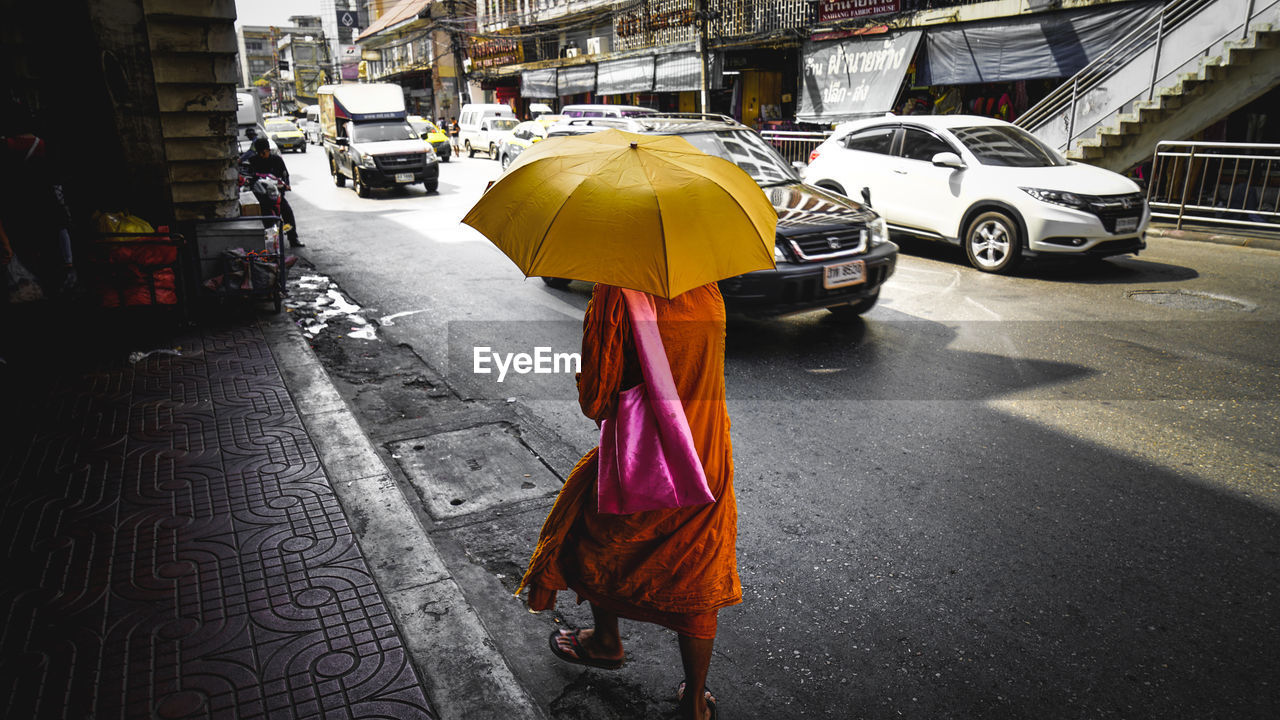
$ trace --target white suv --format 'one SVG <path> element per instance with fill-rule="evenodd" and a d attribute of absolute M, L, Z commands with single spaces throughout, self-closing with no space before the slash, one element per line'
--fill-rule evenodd
<path fill-rule="evenodd" d="M 944 115 L 940 116 L 886 116 L 843 124 L 813 152 L 803 175 L 805 182 L 855 197 L 867 188 L 873 208 L 886 219 L 892 231 L 962 245 L 971 263 L 981 271 L 1009 272 L 1026 256 L 1105 256 L 1137 252 L 1145 248 L 1144 234 L 1151 215 L 1137 185 L 1121 175 L 1092 166 L 1070 162 L 1024 130 L 1007 122 L 978 116 Z"/>

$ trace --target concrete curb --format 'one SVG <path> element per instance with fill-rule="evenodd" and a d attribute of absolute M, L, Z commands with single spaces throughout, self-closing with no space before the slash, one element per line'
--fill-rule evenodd
<path fill-rule="evenodd" d="M 394 479 L 306 341 L 284 314 L 261 323 L 264 335 L 337 496 L 350 521 L 360 547 L 393 614 L 432 703 L 442 720 L 546 720 L 546 716 L 518 681 L 478 616 L 466 599 Z"/>
<path fill-rule="evenodd" d="M 1237 235 L 1215 232 L 1179 229 L 1167 226 L 1150 226 L 1147 231 L 1147 238 L 1163 238 L 1201 242 L 1280 251 L 1280 238 L 1276 238 L 1253 235 Z"/>

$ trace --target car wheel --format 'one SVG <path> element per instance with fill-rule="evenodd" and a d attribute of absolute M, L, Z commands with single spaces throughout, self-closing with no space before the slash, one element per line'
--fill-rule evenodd
<path fill-rule="evenodd" d="M 369 197 L 370 193 L 368 185 L 363 180 L 360 170 L 357 168 L 354 172 L 353 184 L 358 197 L 365 198 Z"/>
<path fill-rule="evenodd" d="M 831 181 L 821 181 L 816 184 L 816 186 L 836 193 L 843 196 L 848 196 L 847 194 L 841 186 Z"/>
<path fill-rule="evenodd" d="M 548 286 L 554 289 L 563 290 L 568 288 L 571 281 L 565 278 L 547 277 L 541 277 L 542 281 Z"/>
<path fill-rule="evenodd" d="M 469 140 L 464 142 L 465 150 L 466 150 L 469 158 L 474 158 L 475 154 L 475 149 L 471 145 Z"/>
<path fill-rule="evenodd" d="M 304 155 L 307 151 L 307 144 L 304 142 L 300 147 L 299 152 L 303 153 Z"/>
<path fill-rule="evenodd" d="M 491 143 L 489 146 L 489 158 L 494 160 L 498 159 L 497 146 Z"/>
<path fill-rule="evenodd" d="M 504 171 L 508 168 L 512 161 L 511 157 L 507 154 L 503 154 L 500 159 L 500 163 L 501 167 Z"/>
<path fill-rule="evenodd" d="M 875 294 L 847 305 L 828 307 L 827 309 L 835 318 L 841 322 L 847 322 L 852 321 L 858 318 L 863 314 L 871 310 L 878 302 L 879 293 L 878 290 Z"/>
<path fill-rule="evenodd" d="M 333 177 L 335 186 L 341 188 L 345 186 L 345 177 L 337 167 L 335 160 L 331 156 L 330 161 L 330 170 Z"/>
<path fill-rule="evenodd" d="M 436 193 L 438 190 L 438 179 L 436 180 L 430 180 L 423 183 L 427 193 Z"/>
<path fill-rule="evenodd" d="M 984 272 L 1003 273 L 1012 271 L 1021 260 L 1021 243 L 1018 233 L 1018 226 L 1005 212 L 989 211 L 981 214 L 970 223 L 965 234 L 964 248 L 971 265 Z"/>

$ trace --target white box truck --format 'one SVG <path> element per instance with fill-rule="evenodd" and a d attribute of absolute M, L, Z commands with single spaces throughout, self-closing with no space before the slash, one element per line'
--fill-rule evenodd
<path fill-rule="evenodd" d="M 342 187 L 349 176 L 358 195 L 368 197 L 372 188 L 386 188 L 422 182 L 428 192 L 437 192 L 439 176 L 439 160 L 429 143 L 424 142 L 408 123 L 402 90 L 398 85 L 374 83 L 327 85 L 317 89 L 317 100 L 320 110 L 320 130 L 332 177 L 337 187 Z"/>

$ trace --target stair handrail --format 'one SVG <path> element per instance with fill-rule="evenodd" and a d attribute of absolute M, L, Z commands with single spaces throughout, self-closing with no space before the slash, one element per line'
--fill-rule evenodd
<path fill-rule="evenodd" d="M 1029 130 L 1036 128 L 1060 113 L 1064 109 L 1068 109 L 1067 150 L 1076 138 L 1074 128 L 1076 103 L 1080 96 L 1102 84 L 1130 61 L 1155 44 L 1155 60 L 1153 64 L 1151 86 L 1148 91 L 1148 99 L 1152 98 L 1164 38 L 1204 8 L 1219 0 L 1174 0 L 1165 5 L 1158 13 L 1131 31 L 1018 118 L 1014 124 Z M 1253 3 L 1249 2 L 1244 24 L 1247 33 Z"/>

